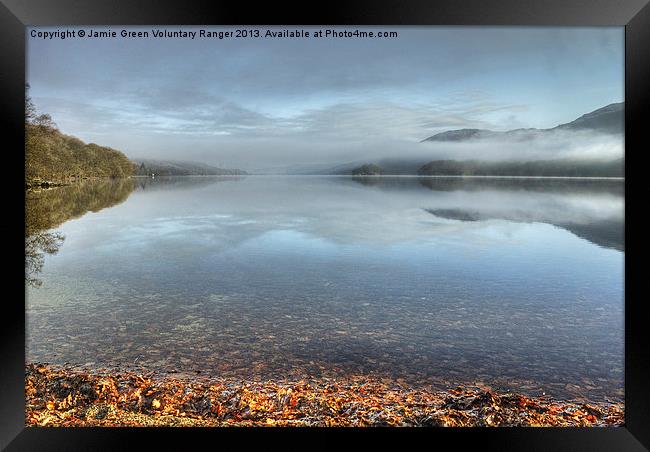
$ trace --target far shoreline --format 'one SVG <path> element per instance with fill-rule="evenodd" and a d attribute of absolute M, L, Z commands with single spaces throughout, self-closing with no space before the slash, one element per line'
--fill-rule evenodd
<path fill-rule="evenodd" d="M 286 175 L 280 174 L 277 176 L 305 176 L 328 177 L 366 178 L 449 178 L 468 179 L 472 178 L 479 179 L 569 179 L 592 180 L 597 180 L 601 179 L 606 180 L 624 180 L 626 177 L 608 176 L 512 176 L 490 175 L 392 175 L 388 174 L 378 175 Z"/>
<path fill-rule="evenodd" d="M 259 177 L 310 177 L 331 178 L 335 177 L 342 178 L 367 178 L 371 179 L 384 178 L 445 178 L 468 179 L 551 179 L 572 180 L 625 180 L 625 177 L 613 176 L 512 176 L 490 175 L 392 175 L 388 174 L 378 175 L 359 175 L 337 174 L 293 174 L 271 173 L 250 173 L 243 175 L 162 175 L 153 177 L 144 175 L 135 175 L 130 177 L 134 178 L 153 179 L 161 178 L 184 177 L 213 177 L 236 178 L 242 178 L 254 176 Z"/>

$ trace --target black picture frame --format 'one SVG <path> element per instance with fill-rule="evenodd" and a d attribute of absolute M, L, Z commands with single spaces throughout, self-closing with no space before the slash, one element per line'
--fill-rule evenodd
<path fill-rule="evenodd" d="M 391 429 L 388 436 L 401 441 L 413 434 L 428 445 L 437 445 L 440 440 L 452 441 L 456 448 L 472 444 L 483 449 L 492 447 L 501 450 L 650 450 L 649 392 L 648 387 L 649 365 L 647 317 L 642 314 L 648 297 L 644 295 L 645 270 L 641 264 L 648 245 L 640 218 L 644 196 L 649 191 L 641 176 L 643 154 L 647 152 L 645 123 L 641 120 L 650 103 L 650 7 L 647 0 L 461 0 L 429 1 L 423 0 L 334 2 L 296 5 L 271 2 L 256 4 L 241 1 L 107 0 L 0 0 L 0 77 L 2 132 L 6 146 L 4 179 L 8 192 L 3 198 L 9 209 L 1 226 L 5 244 L 5 286 L 13 290 L 4 292 L 0 374 L 0 447 L 7 450 L 114 450 L 136 445 L 135 439 L 147 441 L 151 449 L 177 442 L 186 448 L 198 440 L 209 440 L 218 448 L 224 439 L 249 440 L 240 429 L 105 429 L 25 428 L 24 385 L 25 344 L 24 267 L 18 264 L 20 255 L 24 258 L 24 191 L 20 191 L 24 182 L 24 115 L 26 26 L 46 25 L 143 25 L 147 24 L 224 25 L 259 24 L 264 25 L 467 25 L 572 26 L 625 26 L 625 147 L 626 151 L 625 188 L 626 203 L 625 306 L 625 426 L 614 428 L 512 428 L 491 429 L 471 428 Z M 256 428 L 255 435 L 269 435 L 269 440 L 291 435 L 324 431 L 320 429 L 276 429 Z M 366 441 L 375 437 L 378 430 L 350 429 L 344 433 Z M 387 429 L 380 429 L 383 438 Z"/>

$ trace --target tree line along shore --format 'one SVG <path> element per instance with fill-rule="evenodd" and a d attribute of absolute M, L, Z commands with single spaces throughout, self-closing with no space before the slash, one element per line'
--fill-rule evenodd
<path fill-rule="evenodd" d="M 133 163 L 120 151 L 93 143 L 86 144 L 78 138 L 61 133 L 49 114 L 38 114 L 29 96 L 26 96 L 25 117 L 25 172 L 26 188 L 47 187 L 61 185 L 65 185 L 77 180 L 93 178 L 117 178 L 128 177 L 134 174 L 135 170 Z"/>
<path fill-rule="evenodd" d="M 29 96 L 26 96 L 25 137 L 25 181 L 27 190 L 68 185 L 85 179 L 108 178 L 115 179 L 136 176 L 154 176 L 213 175 L 223 176 L 244 175 L 248 173 L 237 169 L 226 169 L 198 163 L 140 159 L 132 160 L 119 150 L 93 143 L 88 144 L 75 137 L 62 133 L 49 115 L 38 113 Z"/>

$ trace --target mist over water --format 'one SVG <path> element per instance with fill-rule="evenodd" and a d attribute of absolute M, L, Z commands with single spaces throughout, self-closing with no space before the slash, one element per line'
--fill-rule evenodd
<path fill-rule="evenodd" d="M 622 134 L 607 134 L 590 131 L 553 131 L 524 140 L 509 139 L 485 139 L 477 142 L 463 143 L 421 143 L 427 146 L 427 153 L 420 153 L 420 157 L 427 155 L 431 160 L 440 159 L 469 160 L 474 159 L 492 161 L 506 161 L 510 160 L 523 161 L 558 159 L 615 159 L 624 157 L 624 142 Z"/>
<path fill-rule="evenodd" d="M 201 177 L 137 179 L 133 192 L 120 204 L 111 203 L 55 228 L 66 237 L 57 254 L 44 256 L 40 287 L 27 289 L 27 361 L 67 362 L 91 368 L 125 368 L 158 372 L 204 373 L 235 378 L 306 378 L 313 376 L 375 375 L 442 387 L 465 383 L 478 383 L 535 394 L 603 400 L 623 397 L 623 318 L 624 202 L 623 181 L 249 176 L 219 178 Z M 86 199 L 76 194 L 66 202 Z"/>
<path fill-rule="evenodd" d="M 308 128 L 299 131 L 278 129 L 273 135 L 261 137 L 220 137 L 218 152 L 191 150 L 172 156 L 177 159 L 210 163 L 219 166 L 227 165 L 255 173 L 281 174 L 297 169 L 308 172 L 314 170 L 326 170 L 348 163 L 360 164 L 378 162 L 387 159 L 418 162 L 416 168 L 432 160 L 477 160 L 489 162 L 528 161 L 564 159 L 579 160 L 611 160 L 624 158 L 624 140 L 622 134 L 611 134 L 592 131 L 554 131 L 531 135 L 523 139 L 519 137 L 500 137 L 460 142 L 420 142 L 430 135 L 424 130 L 419 137 L 411 139 L 395 137 L 371 131 L 361 137 L 350 134 L 338 129 L 340 123 L 334 122 L 329 127 L 327 136 L 320 135 L 321 131 Z M 179 139 L 171 136 L 166 146 L 170 146 Z M 158 150 L 146 155 L 152 157 L 161 155 Z"/>

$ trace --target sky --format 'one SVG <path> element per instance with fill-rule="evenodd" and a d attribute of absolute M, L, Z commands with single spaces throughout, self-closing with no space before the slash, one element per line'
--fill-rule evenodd
<path fill-rule="evenodd" d="M 624 27 L 565 28 L 560 27 L 255 27 L 263 36 L 266 30 L 326 30 L 397 31 L 394 38 L 212 38 L 154 38 L 151 30 L 186 31 L 232 31 L 241 27 L 75 27 L 67 30 L 113 30 L 117 38 L 46 38 L 30 36 L 34 32 L 66 30 L 60 27 L 28 28 L 27 79 L 30 95 L 40 113 L 49 113 L 63 133 L 123 151 L 128 157 L 194 161 L 250 171 L 277 171 L 298 165 L 331 164 L 402 156 L 447 157 L 450 151 L 420 141 L 441 131 L 464 128 L 503 130 L 525 127 L 550 128 L 609 104 L 624 101 Z M 622 142 L 607 142 L 593 137 L 559 138 L 554 145 L 539 146 L 530 155 L 537 158 L 571 152 L 587 155 L 622 153 Z M 499 151 L 497 145 L 457 151 L 465 157 L 494 158 L 520 150 Z M 150 32 L 147 38 L 120 37 L 122 30 Z"/>

